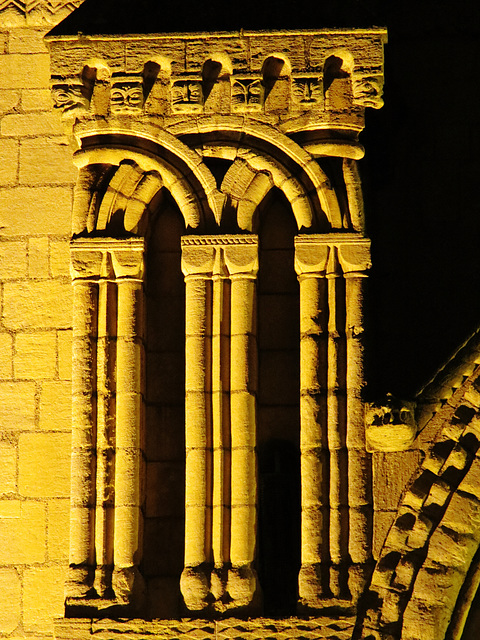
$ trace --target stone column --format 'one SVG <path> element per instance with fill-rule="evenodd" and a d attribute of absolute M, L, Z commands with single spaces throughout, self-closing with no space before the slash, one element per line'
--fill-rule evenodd
<path fill-rule="evenodd" d="M 328 536 L 328 456 L 326 431 L 327 393 L 327 291 L 325 275 L 329 247 L 318 236 L 302 236 L 295 237 L 295 267 L 300 285 L 300 436 L 301 458 L 301 502 L 302 506 L 301 525 L 301 568 L 299 576 L 299 600 L 308 607 L 324 596 L 328 583 L 328 577 L 325 573 L 329 553 Z"/>
<path fill-rule="evenodd" d="M 255 323 L 255 279 L 258 267 L 258 241 L 256 236 L 191 236 L 182 238 L 182 266 L 186 282 L 186 503 L 185 566 L 181 580 L 181 590 L 188 608 L 196 611 L 205 609 L 210 601 L 213 609 L 221 611 L 231 608 L 243 608 L 252 602 L 257 584 L 252 564 L 254 559 L 256 532 L 256 463 L 255 452 L 256 432 L 255 409 L 256 374 Z"/>
<path fill-rule="evenodd" d="M 71 487 L 69 574 L 66 587 L 67 604 L 72 601 L 87 597 L 93 585 L 95 554 L 94 538 L 95 514 L 95 486 L 96 410 L 96 346 L 97 334 L 98 278 L 102 257 L 101 252 L 85 250 L 74 243 L 71 249 L 71 270 L 74 290 L 73 321 L 72 418 Z"/>
<path fill-rule="evenodd" d="M 138 570 L 138 565 L 142 556 L 141 523 L 142 513 L 141 474 L 143 425 L 144 301 L 143 285 L 144 263 L 143 255 L 144 247 L 143 239 L 125 241 L 119 241 L 111 249 L 118 299 L 117 328 L 115 470 L 114 565 L 112 584 L 117 602 L 127 604 L 141 597 L 143 582 Z"/>
<path fill-rule="evenodd" d="M 300 284 L 301 343 L 301 463 L 302 485 L 302 566 L 299 577 L 300 604 L 308 608 L 319 608 L 325 599 L 333 598 L 338 602 L 357 598 L 362 585 L 366 562 L 370 559 L 371 539 L 370 513 L 371 509 L 369 459 L 365 446 L 362 393 L 364 381 L 361 336 L 363 332 L 362 282 L 369 264 L 369 241 L 358 234 L 297 236 L 295 262 Z"/>
<path fill-rule="evenodd" d="M 143 239 L 119 240 L 99 238 L 73 240 L 71 249 L 74 298 L 72 485 L 70 562 L 72 575 L 67 587 L 67 604 L 77 605 L 81 599 L 84 606 L 97 606 L 100 598 L 120 605 L 131 604 L 141 585 L 137 568 L 141 558 L 140 521 L 140 500 L 143 372 Z"/>
<path fill-rule="evenodd" d="M 96 498 L 95 521 L 95 546 L 96 564 L 94 588 L 99 597 L 108 597 L 108 593 L 111 588 L 111 578 L 113 566 L 114 503 L 115 416 L 116 340 L 117 296 L 110 253 L 106 252 L 103 256 L 99 282 L 98 306 L 97 353 L 97 383 L 97 427 L 96 450 Z"/>
<path fill-rule="evenodd" d="M 346 379 L 347 401 L 347 419 L 346 442 L 348 453 L 348 493 L 349 515 L 349 553 L 352 564 L 349 570 L 349 589 L 354 601 L 359 597 L 364 587 L 368 564 L 371 560 L 373 523 L 371 485 L 372 480 L 371 455 L 366 451 L 364 413 L 364 405 L 361 395 L 364 384 L 363 353 L 363 340 L 364 328 L 363 315 L 364 289 L 368 270 L 371 266 L 370 257 L 370 241 L 366 239 L 341 244 L 339 255 L 345 279 L 346 295 L 346 334 L 347 364 Z"/>
<path fill-rule="evenodd" d="M 210 589 L 209 565 L 212 559 L 211 549 L 212 505 L 211 495 L 212 489 L 211 374 L 211 306 L 212 298 L 211 281 L 214 259 L 214 248 L 203 243 L 200 237 L 183 237 L 182 242 L 182 265 L 186 286 L 186 386 L 185 407 L 186 469 L 185 502 L 185 566 L 181 579 L 181 591 L 188 609 L 195 611 L 205 609 Z"/>
<path fill-rule="evenodd" d="M 257 575 L 252 567 L 255 555 L 257 514 L 256 467 L 256 401 L 257 379 L 256 312 L 256 278 L 258 270 L 258 236 L 234 236 L 231 243 L 224 248 L 226 264 L 231 281 L 230 376 L 231 466 L 231 524 L 230 553 L 231 567 L 228 578 L 228 592 L 233 601 L 232 606 L 239 608 L 248 606 L 254 599 L 257 588 Z"/>

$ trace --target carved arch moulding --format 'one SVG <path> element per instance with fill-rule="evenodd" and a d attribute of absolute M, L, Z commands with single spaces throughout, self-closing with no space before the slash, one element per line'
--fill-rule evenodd
<path fill-rule="evenodd" d="M 334 607 L 350 620 L 345 623 L 350 632 L 356 604 L 372 568 L 372 507 L 370 457 L 365 444 L 363 389 L 363 291 L 370 263 L 370 243 L 365 234 L 362 197 L 357 162 L 364 154 L 358 137 L 363 128 L 365 107 L 382 107 L 384 29 L 101 37 L 46 36 L 51 55 L 52 96 L 77 147 L 73 160 L 80 170 L 74 198 L 71 257 L 75 301 L 71 535 L 67 615 L 142 615 L 146 595 L 141 569 L 144 506 L 145 408 L 145 285 L 152 228 L 164 209 L 172 206 L 181 213 L 183 232 L 178 248 L 184 281 L 185 329 L 185 561 L 179 582 L 186 616 L 257 615 L 262 612 L 262 589 L 257 572 L 257 321 L 257 277 L 261 260 L 261 213 L 274 195 L 288 204 L 296 229 L 292 243 L 294 277 L 298 279 L 300 381 L 298 390 L 301 500 L 301 538 L 298 577 L 298 612 L 309 615 Z"/>

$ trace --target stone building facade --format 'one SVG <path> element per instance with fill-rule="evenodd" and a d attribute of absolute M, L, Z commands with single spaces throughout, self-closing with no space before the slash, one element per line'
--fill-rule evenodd
<path fill-rule="evenodd" d="M 358 167 L 365 150 L 359 141 L 366 109 L 382 107 L 384 28 L 372 27 L 202 33 L 134 34 L 92 33 L 65 19 L 80 2 L 1 2 L 0 90 L 1 340 L 0 634 L 5 637 L 74 639 L 101 638 L 306 638 L 434 640 L 475 638 L 480 531 L 479 472 L 480 345 L 476 333 L 413 401 L 366 399 L 364 365 L 364 296 L 371 260 Z"/>

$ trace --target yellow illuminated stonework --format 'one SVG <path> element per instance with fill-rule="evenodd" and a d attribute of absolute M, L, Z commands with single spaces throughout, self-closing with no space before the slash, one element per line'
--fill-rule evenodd
<path fill-rule="evenodd" d="M 389 397 L 367 404 L 364 395 L 364 298 L 371 261 L 358 165 L 365 152 L 359 140 L 366 109 L 382 107 L 384 28 L 76 36 L 45 34 L 79 3 L 0 1 L 0 209 L 1 221 L 0 438 L 0 637 L 69 640 L 122 637 L 128 640 L 193 638 L 387 640 L 460 640 L 478 584 L 479 410 L 477 335 L 411 403 Z"/>

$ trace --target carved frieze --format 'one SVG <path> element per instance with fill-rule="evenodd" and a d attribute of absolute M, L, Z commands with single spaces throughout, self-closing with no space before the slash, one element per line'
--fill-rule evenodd
<path fill-rule="evenodd" d="M 320 107 L 323 101 L 322 84 L 318 77 L 293 77 L 292 90 L 294 102 L 297 105 L 302 108 Z"/>
<path fill-rule="evenodd" d="M 115 77 L 113 80 L 110 97 L 110 108 L 113 113 L 140 113 L 144 104 L 144 95 L 141 77 L 133 77 L 125 76 L 123 77 Z"/>
<path fill-rule="evenodd" d="M 232 85 L 232 111 L 236 112 L 251 111 L 259 111 L 262 107 L 264 96 L 264 92 L 262 83 L 260 78 L 255 79 L 249 78 L 247 79 L 234 79 Z"/>
<path fill-rule="evenodd" d="M 175 113 L 192 113 L 201 112 L 203 107 L 203 98 L 202 85 L 200 80 L 186 79 L 184 80 L 177 80 L 172 83 L 171 95 L 172 97 L 172 108 Z"/>
<path fill-rule="evenodd" d="M 383 94 L 383 76 L 379 75 L 370 75 L 366 76 L 358 74 L 355 74 L 353 78 L 353 92 L 354 104 L 363 107 L 369 107 L 377 109 L 381 108 L 383 105 L 382 92 Z"/>
<path fill-rule="evenodd" d="M 73 116 L 87 113 L 90 106 L 90 101 L 86 95 L 85 87 L 81 81 L 73 82 L 66 83 L 53 84 L 51 93 L 54 107 L 62 110 L 64 117 Z"/>

